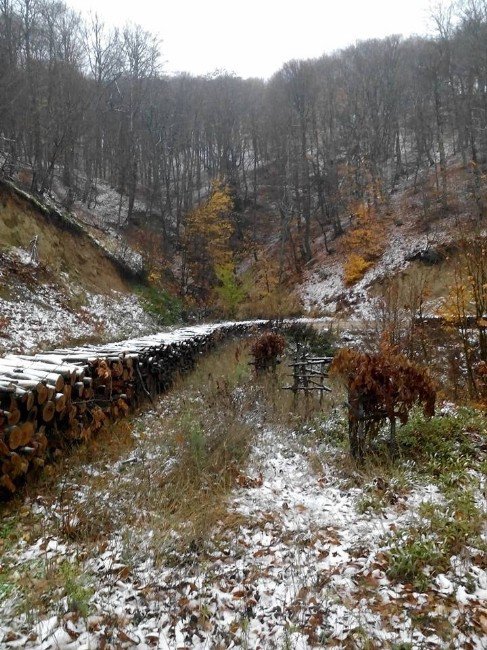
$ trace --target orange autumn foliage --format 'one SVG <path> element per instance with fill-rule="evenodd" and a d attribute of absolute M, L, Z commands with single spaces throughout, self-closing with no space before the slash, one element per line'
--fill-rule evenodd
<path fill-rule="evenodd" d="M 347 286 L 351 286 L 360 280 L 368 269 L 372 266 L 372 262 L 366 260 L 361 256 L 354 253 L 351 253 L 346 260 L 344 268 L 344 281 Z"/>

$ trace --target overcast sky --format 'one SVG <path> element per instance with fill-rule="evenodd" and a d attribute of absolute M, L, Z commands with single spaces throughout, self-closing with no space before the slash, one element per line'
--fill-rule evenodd
<path fill-rule="evenodd" d="M 243 77 L 253 76 L 267 78 L 280 68 L 283 63 L 294 58 L 312 58 L 364 39 L 392 34 L 424 34 L 430 30 L 431 0 L 95 0 L 67 0 L 67 4 L 82 12 L 95 11 L 108 23 L 121 26 L 130 20 L 161 36 L 164 68 L 167 73 L 186 71 L 195 74 L 205 74 L 222 68 Z"/>

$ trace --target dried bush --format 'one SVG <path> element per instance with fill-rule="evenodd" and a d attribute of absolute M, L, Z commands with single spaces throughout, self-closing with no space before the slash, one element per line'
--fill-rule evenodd
<path fill-rule="evenodd" d="M 396 450 L 395 427 L 396 417 L 404 425 L 408 420 L 410 411 L 414 405 L 422 405 L 425 416 L 432 416 L 434 412 L 436 392 L 433 382 L 424 368 L 410 361 L 404 356 L 398 353 L 395 348 L 385 343 L 377 354 L 367 354 L 349 349 L 340 349 L 331 366 L 330 372 L 344 381 L 348 392 L 350 449 L 353 456 L 360 460 L 364 459 L 366 442 L 377 434 L 382 424 L 389 420 L 390 424 L 390 444 L 394 454 Z"/>
<path fill-rule="evenodd" d="M 459 244 L 459 254 L 453 262 L 454 278 L 449 293 L 445 299 L 439 313 L 451 330 L 456 336 L 461 346 L 466 370 L 466 378 L 469 395 L 472 400 L 483 399 L 484 386 L 482 376 L 482 363 L 487 363 L 487 237 L 478 232 L 461 240 Z M 480 369 L 480 373 L 475 369 L 477 365 Z"/>
<path fill-rule="evenodd" d="M 251 347 L 251 353 L 254 358 L 255 367 L 257 371 L 275 367 L 279 356 L 283 353 L 286 347 L 286 342 L 283 336 L 274 332 L 265 332 L 257 339 L 253 343 Z"/>
<path fill-rule="evenodd" d="M 11 320 L 12 319 L 6 316 L 0 316 L 0 333 L 4 335 L 4 336 L 8 334 L 9 327 Z"/>

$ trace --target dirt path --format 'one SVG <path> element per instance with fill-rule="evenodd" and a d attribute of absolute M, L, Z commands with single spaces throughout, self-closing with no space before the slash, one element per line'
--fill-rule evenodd
<path fill-rule="evenodd" d="M 259 399 L 252 398 L 253 410 L 242 409 L 246 422 L 253 432 L 251 453 L 247 469 L 236 474 L 236 484 L 222 508 L 221 519 L 203 537 L 181 546 L 182 536 L 170 531 L 162 533 L 165 523 L 133 496 L 152 489 L 154 482 L 169 472 L 175 461 L 164 428 L 176 412 L 189 413 L 200 397 L 176 390 L 162 399 L 157 413 L 149 412 L 136 419 L 127 439 L 120 433 L 120 449 L 114 462 L 87 459 L 62 475 L 53 489 L 54 499 L 32 493 L 17 516 L 15 537 L 2 532 L 4 550 L 0 586 L 0 646 L 7 648 L 71 649 L 110 648 L 352 648 L 450 648 L 485 649 L 487 573 L 478 566 L 458 558 L 450 571 L 437 575 L 426 590 L 388 579 L 386 556 L 395 533 L 420 518 L 419 508 L 441 504 L 444 499 L 437 486 L 423 483 L 380 485 L 380 476 L 368 486 L 388 494 L 379 510 L 362 508 L 366 488 L 346 481 L 346 454 L 333 435 L 341 425 L 337 414 L 296 434 L 291 425 L 273 425 Z M 228 399 L 244 402 L 253 386 L 229 391 Z M 471 579 L 468 591 L 464 587 L 467 572 Z M 22 525 L 23 519 L 37 524 Z"/>

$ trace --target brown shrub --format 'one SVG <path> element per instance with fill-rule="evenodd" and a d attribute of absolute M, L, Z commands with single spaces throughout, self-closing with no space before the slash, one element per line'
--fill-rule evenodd
<path fill-rule="evenodd" d="M 395 437 L 395 422 L 397 417 L 403 425 L 408 421 L 410 411 L 414 405 L 422 405 L 425 416 L 433 416 L 435 407 L 436 393 L 434 385 L 425 368 L 410 361 L 393 347 L 384 342 L 378 354 L 366 354 L 352 349 L 342 349 L 337 353 L 329 371 L 344 381 L 348 392 L 350 445 L 352 455 L 360 459 L 364 456 L 366 439 L 376 435 L 380 427 L 386 420 L 390 420 L 391 428 L 390 442 L 393 453 L 396 444 Z"/>
<path fill-rule="evenodd" d="M 277 359 L 284 351 L 286 346 L 286 342 L 283 336 L 274 332 L 266 332 L 255 340 L 251 347 L 251 353 L 254 358 L 254 361 L 256 370 L 261 370 L 272 367 L 275 367 Z"/>

